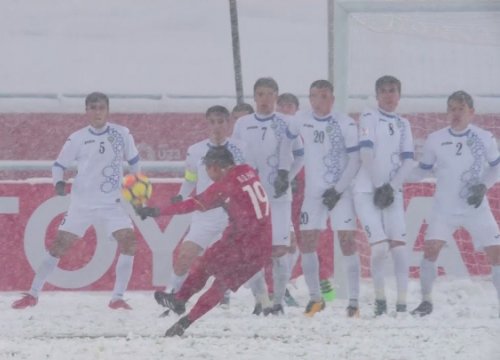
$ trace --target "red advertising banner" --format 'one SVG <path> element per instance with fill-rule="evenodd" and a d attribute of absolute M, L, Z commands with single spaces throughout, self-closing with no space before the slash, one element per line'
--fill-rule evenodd
<path fill-rule="evenodd" d="M 45 254 L 45 248 L 53 239 L 62 216 L 69 203 L 69 197 L 54 197 L 52 183 L 4 182 L 0 185 L 0 226 L 2 233 L 0 240 L 0 291 L 16 291 L 27 290 L 30 286 L 34 273 Z M 171 269 L 172 253 L 188 228 L 189 215 L 159 218 L 142 221 L 133 214 L 133 209 L 129 209 L 134 221 L 138 244 L 129 290 L 145 290 L 166 285 Z M 90 229 L 82 240 L 78 241 L 60 263 L 45 289 L 111 290 L 114 282 L 114 267 L 116 259 L 116 243 L 102 235 L 99 230 Z M 405 190 L 406 213 L 411 270 L 413 276 L 418 275 L 418 265 L 420 260 L 426 217 L 429 213 L 434 187 L 432 183 L 408 184 Z M 474 251 L 470 238 L 466 232 L 460 231 L 455 234 L 455 238 L 443 252 L 440 258 L 440 264 L 446 272 L 461 275 L 484 275 L 489 273 L 490 269 L 483 254 Z M 154 193 L 151 204 L 166 200 L 176 193 L 179 185 L 175 183 L 154 183 Z M 369 246 L 360 230 L 358 240 L 362 257 L 363 276 L 369 276 Z M 496 219 L 500 221 L 500 185 L 497 184 L 488 194 Z M 327 232 L 323 237 L 332 237 Z"/>

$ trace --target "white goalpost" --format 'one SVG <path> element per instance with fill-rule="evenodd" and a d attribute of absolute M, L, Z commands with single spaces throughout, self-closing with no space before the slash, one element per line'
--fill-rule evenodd
<path fill-rule="evenodd" d="M 374 94 L 374 83 L 381 75 L 394 75 L 402 81 L 402 95 L 398 112 L 409 118 L 412 126 L 416 149 L 417 159 L 423 142 L 429 133 L 446 125 L 445 113 L 447 96 L 457 90 L 465 90 L 473 95 L 477 114 L 475 120 L 479 125 L 493 132 L 498 140 L 500 136 L 500 75 L 500 0 L 328 0 L 331 21 L 330 52 L 329 69 L 335 88 L 335 106 L 337 110 L 350 113 L 355 117 L 367 107 L 376 105 Z M 457 276 L 466 276 L 475 268 L 481 268 L 473 251 L 464 255 L 461 235 L 448 247 L 446 256 L 441 256 L 440 263 L 447 273 Z M 415 237 L 419 234 L 429 205 L 429 197 L 416 197 L 408 203 L 407 213 L 408 233 Z M 339 298 L 346 298 L 346 285 L 339 242 L 334 240 L 335 265 L 334 280 Z M 414 242 L 409 245 L 410 265 L 417 267 L 420 253 L 413 251 Z M 490 200 L 494 213 L 498 213 L 497 191 L 493 191 Z M 366 272 L 369 250 L 364 249 L 362 262 Z"/>
<path fill-rule="evenodd" d="M 369 75 L 371 55 L 375 55 L 375 62 L 380 66 L 381 57 L 376 55 L 372 51 L 389 51 L 393 54 L 399 50 L 409 52 L 401 54 L 407 63 L 412 66 L 414 72 L 418 72 L 418 64 L 422 70 L 426 63 L 435 59 L 436 54 L 425 54 L 425 42 L 439 57 L 446 49 L 446 44 L 455 44 L 451 51 L 467 50 L 467 47 L 458 47 L 464 44 L 470 48 L 472 53 L 461 53 L 471 65 L 477 64 L 486 66 L 491 69 L 475 68 L 476 73 L 479 69 L 483 75 L 486 69 L 490 74 L 500 76 L 498 66 L 487 66 L 495 64 L 492 60 L 500 60 L 500 1 L 492 0 L 335 0 L 333 8 L 333 44 L 329 44 L 333 49 L 333 72 L 336 97 L 336 106 L 339 110 L 351 112 L 357 108 L 349 103 L 356 98 L 369 96 L 365 91 L 360 91 L 357 80 L 352 74 L 354 70 L 365 78 Z M 498 87 L 494 90 L 490 87 L 486 87 L 470 92 L 485 96 L 489 95 L 498 99 L 500 92 Z M 413 95 L 443 95 L 433 89 L 426 94 L 424 89 L 416 88 Z M 420 39 L 415 46 L 424 44 L 424 48 L 416 49 L 412 53 L 406 48 L 416 39 Z M 441 67 L 445 70 L 451 66 L 451 71 L 457 68 L 452 64 L 435 64 L 430 64 L 437 70 Z M 390 61 L 397 72 L 404 63 L 391 58 Z M 366 47 L 368 52 L 361 54 L 360 42 Z M 480 80 L 493 80 L 494 76 L 486 77 L 481 75 Z M 360 56 L 364 56 L 365 63 L 361 62 Z M 469 77 L 468 73 L 460 75 L 464 77 Z M 366 38 L 371 33 L 376 36 Z M 450 71 L 444 71 L 443 75 L 447 75 Z M 453 79 L 449 79 L 451 83 L 456 83 Z M 478 46 L 482 52 L 477 53 Z M 448 59 L 444 56 L 443 63 Z"/>

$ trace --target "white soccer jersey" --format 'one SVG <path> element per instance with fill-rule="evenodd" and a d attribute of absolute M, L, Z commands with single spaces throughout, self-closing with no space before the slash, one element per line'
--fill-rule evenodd
<path fill-rule="evenodd" d="M 188 148 L 185 166 L 186 166 L 185 181 L 196 182 L 196 193 L 198 194 L 202 192 L 214 182 L 209 177 L 206 171 L 206 168 L 203 162 L 205 155 L 210 148 L 216 146 L 208 138 L 192 145 Z M 252 164 L 247 155 L 247 148 L 245 143 L 236 139 L 229 139 L 224 142 L 223 146 L 227 147 L 233 155 L 236 165 L 247 163 Z"/>
<path fill-rule="evenodd" d="M 139 154 L 128 128 L 108 122 L 104 130 L 99 131 L 89 126 L 76 131 L 68 137 L 54 165 L 60 167 L 64 170 L 75 162 L 77 166 L 77 173 L 71 191 L 71 199 L 86 207 L 100 207 L 117 203 L 121 197 L 120 189 L 123 176 L 123 161 L 126 160 L 131 166 L 139 161 Z"/>
<path fill-rule="evenodd" d="M 288 137 L 294 137 L 301 136 L 304 144 L 305 168 L 305 197 L 321 197 L 325 190 L 337 184 L 343 173 L 348 163 L 348 153 L 359 150 L 357 125 L 353 119 L 346 115 L 338 113 L 332 113 L 325 117 L 319 118 L 311 112 L 299 113 L 290 121 Z"/>
<path fill-rule="evenodd" d="M 274 199 L 274 182 L 281 162 L 290 164 L 293 154 L 286 155 L 289 159 L 280 159 L 280 148 L 283 142 L 286 138 L 286 132 L 290 119 L 286 115 L 276 112 L 266 117 L 260 117 L 256 114 L 251 114 L 243 116 L 236 121 L 233 132 L 233 137 L 239 139 L 248 144 L 249 153 L 254 162 L 262 183 L 267 193 L 272 201 L 291 201 L 290 191 L 284 196 Z M 295 155 L 302 155 L 304 150 L 299 139 L 296 144 L 293 144 L 293 151 Z"/>
<path fill-rule="evenodd" d="M 471 185 L 480 183 L 485 169 L 489 166 L 500 166 L 500 157 L 496 141 L 492 133 L 470 124 L 464 133 L 458 134 L 453 133 L 450 127 L 444 128 L 430 134 L 424 146 L 422 158 L 419 167 L 426 170 L 433 169 L 437 179 L 434 201 L 435 210 L 447 214 L 463 214 L 474 208 L 467 204 L 468 190 Z M 483 201 L 481 206 L 489 206 L 487 201 Z"/>
<path fill-rule="evenodd" d="M 391 181 L 397 173 L 404 159 L 413 159 L 414 155 L 414 147 L 412 134 L 410 125 L 408 120 L 394 113 L 385 113 L 379 109 L 377 110 L 370 110 L 363 113 L 360 118 L 359 131 L 359 145 L 361 150 L 364 147 L 372 148 L 374 153 L 373 163 L 371 165 L 375 172 L 375 178 L 378 183 L 372 185 L 372 178 L 363 163 L 356 177 L 354 189 L 355 192 L 373 192 L 374 187 L 380 186 Z"/>
<path fill-rule="evenodd" d="M 191 226 L 188 234 L 186 238 L 191 241 L 194 242 L 204 249 L 220 238 L 221 233 L 227 225 L 228 218 L 226 212 L 220 207 L 203 212 L 195 211 L 192 216 Z M 208 138 L 190 146 L 187 151 L 185 177 L 184 182 L 193 185 L 181 187 L 181 195 L 185 198 L 190 194 L 182 192 L 190 192 L 194 186 L 196 195 L 206 190 L 213 182 L 209 177 L 203 162 L 206 154 L 210 148 L 216 146 Z M 227 147 L 233 155 L 236 164 L 250 163 L 252 166 L 252 162 L 248 157 L 246 144 L 240 140 L 234 139 L 227 139 L 223 145 Z"/>

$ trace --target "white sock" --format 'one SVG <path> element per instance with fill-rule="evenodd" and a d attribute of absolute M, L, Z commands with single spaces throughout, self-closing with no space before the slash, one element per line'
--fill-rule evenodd
<path fill-rule="evenodd" d="M 269 298 L 266 282 L 265 281 L 264 270 L 262 269 L 253 276 L 248 282 L 250 288 L 254 296 L 256 303 L 260 303 L 263 308 L 268 308 L 271 304 Z"/>
<path fill-rule="evenodd" d="M 435 261 L 433 262 L 423 258 L 420 265 L 420 277 L 422 297 L 422 300 L 432 302 L 432 289 L 433 283 L 437 276 L 437 265 Z"/>
<path fill-rule="evenodd" d="M 375 291 L 375 298 L 379 300 L 385 300 L 385 292 L 384 271 L 385 263 L 389 249 L 389 243 L 385 241 L 374 245 L 371 248 L 371 273 Z"/>
<path fill-rule="evenodd" d="M 112 300 L 122 299 L 131 277 L 133 268 L 133 264 L 134 256 L 122 254 L 120 254 L 116 265 L 115 272 L 116 274 L 115 283 L 112 296 Z"/>
<path fill-rule="evenodd" d="M 176 275 L 173 271 L 170 279 L 169 286 L 167 292 L 172 292 L 174 293 L 178 292 L 182 285 L 186 279 L 189 273 L 189 272 L 184 273 L 186 274 L 180 275 Z"/>
<path fill-rule="evenodd" d="M 288 253 L 289 265 L 289 274 L 290 274 L 289 278 L 291 278 L 292 273 L 296 263 L 300 254 L 298 250 L 297 250 L 293 253 Z"/>
<path fill-rule="evenodd" d="M 494 265 L 496 266 L 492 266 L 492 281 L 495 288 L 497 292 L 497 296 L 500 304 L 500 265 Z"/>
<path fill-rule="evenodd" d="M 313 301 L 321 301 L 322 297 L 320 289 L 319 268 L 319 262 L 316 250 L 315 252 L 305 253 L 301 253 L 301 260 L 302 268 L 305 280 L 309 290 L 310 299 Z"/>
<path fill-rule="evenodd" d="M 360 261 L 358 253 L 348 256 L 344 256 L 344 260 L 347 274 L 349 291 L 349 300 L 358 300 L 359 296 L 360 286 L 359 287 L 360 279 Z"/>
<path fill-rule="evenodd" d="M 289 259 L 286 254 L 280 257 L 273 257 L 272 261 L 273 265 L 273 283 L 274 291 L 273 304 L 282 304 L 286 289 L 286 286 L 290 277 L 289 264 Z"/>
<path fill-rule="evenodd" d="M 397 304 L 406 304 L 406 298 L 408 286 L 409 269 L 407 257 L 406 245 L 398 246 L 391 249 L 391 251 L 394 267 L 394 271 L 396 280 L 397 294 Z"/>
<path fill-rule="evenodd" d="M 60 259 L 52 256 L 49 252 L 37 270 L 30 289 L 29 294 L 37 298 L 40 291 L 41 291 L 49 275 L 53 272 L 57 265 Z"/>

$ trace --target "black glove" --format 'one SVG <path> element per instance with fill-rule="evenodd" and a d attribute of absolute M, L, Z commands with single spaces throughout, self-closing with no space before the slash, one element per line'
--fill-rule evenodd
<path fill-rule="evenodd" d="M 286 170 L 281 170 L 283 169 L 279 170 L 278 171 L 277 176 L 274 182 L 275 196 L 273 197 L 277 198 L 285 194 L 289 186 L 288 175 L 289 172 Z"/>
<path fill-rule="evenodd" d="M 181 194 L 177 194 L 179 195 L 172 196 L 170 200 L 171 202 L 171 204 L 173 204 L 183 201 L 183 198 Z"/>
<path fill-rule="evenodd" d="M 64 181 L 58 181 L 55 185 L 55 191 L 57 195 L 61 196 L 65 196 L 66 194 L 66 182 Z"/>
<path fill-rule="evenodd" d="M 324 192 L 322 196 L 323 199 L 322 202 L 328 209 L 329 211 L 332 210 L 340 199 L 342 194 L 337 192 L 335 188 L 331 187 Z"/>
<path fill-rule="evenodd" d="M 158 208 L 138 206 L 134 206 L 135 213 L 142 219 L 140 220 L 144 220 L 148 217 L 158 217 L 160 214 L 160 209 Z"/>
<path fill-rule="evenodd" d="M 388 183 L 387 183 L 375 189 L 374 198 L 374 203 L 378 208 L 383 209 L 388 207 L 393 203 L 394 199 L 394 190 L 390 184 Z"/>
<path fill-rule="evenodd" d="M 472 206 L 476 208 L 478 208 L 481 204 L 487 191 L 487 187 L 483 184 L 477 184 L 469 187 L 469 194 L 470 194 L 467 199 L 467 203 Z"/>

